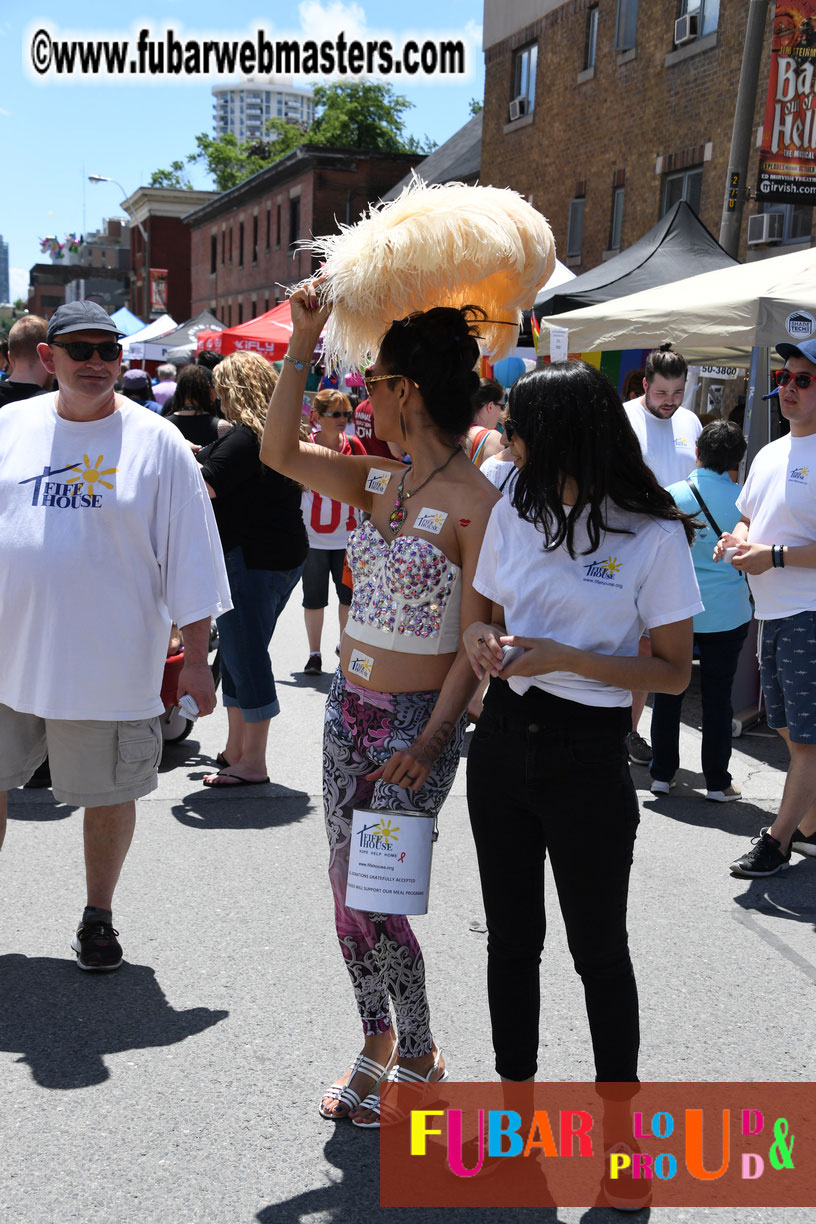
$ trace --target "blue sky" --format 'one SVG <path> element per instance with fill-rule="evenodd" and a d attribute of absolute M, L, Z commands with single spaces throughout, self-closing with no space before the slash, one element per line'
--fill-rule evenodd
<path fill-rule="evenodd" d="M 405 116 L 407 133 L 441 143 L 469 119 L 469 99 L 482 97 L 484 71 L 481 50 L 482 0 L 414 0 L 402 7 L 389 0 L 258 2 L 211 0 L 148 0 L 124 7 L 90 0 L 81 7 L 49 0 L 4 0 L 0 17 L 0 134 L 6 184 L 0 204 L 0 234 L 10 244 L 11 298 L 26 295 L 28 267 L 42 259 L 38 243 L 42 236 L 97 229 L 104 217 L 119 214 L 121 194 L 114 185 L 88 183 L 89 173 L 115 178 L 129 192 L 148 181 L 152 171 L 194 150 L 195 135 L 212 129 L 212 80 L 194 79 L 190 84 L 158 80 L 122 85 L 117 78 L 80 83 L 76 76 L 55 81 L 36 78 L 29 68 L 33 33 L 44 26 L 56 38 L 127 38 L 144 25 L 158 34 L 169 24 L 182 39 L 211 37 L 240 39 L 259 26 L 276 35 L 324 39 L 343 29 L 348 37 L 417 38 L 467 37 L 469 77 L 390 77 L 389 82 L 415 105 Z M 206 174 L 196 167 L 191 176 L 195 187 L 211 189 Z"/>

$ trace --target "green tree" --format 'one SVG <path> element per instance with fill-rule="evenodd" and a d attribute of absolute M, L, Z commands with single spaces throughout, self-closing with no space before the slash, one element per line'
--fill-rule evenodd
<path fill-rule="evenodd" d="M 172 188 L 192 190 L 192 185 L 185 172 L 185 163 L 176 159 L 170 165 L 170 169 L 161 169 L 154 171 L 149 182 L 149 186 L 153 187 Z"/>
<path fill-rule="evenodd" d="M 476 98 L 470 99 L 469 107 L 470 115 L 473 116 L 483 111 L 483 102 Z"/>
<path fill-rule="evenodd" d="M 390 85 L 362 82 L 336 82 L 314 88 L 316 119 L 308 130 L 279 118 L 273 118 L 266 124 L 268 140 L 239 143 L 232 132 L 216 139 L 203 133 L 196 137 L 196 152 L 187 156 L 187 163 L 201 163 L 214 180 L 217 188 L 222 191 L 228 190 L 302 146 L 362 148 L 390 152 L 410 152 L 425 155 L 436 147 L 426 135 L 421 142 L 405 133 L 404 113 L 413 106 L 404 96 L 395 94 Z M 150 186 L 189 186 L 183 175 L 184 162 L 172 162 L 170 170 L 154 171 Z"/>

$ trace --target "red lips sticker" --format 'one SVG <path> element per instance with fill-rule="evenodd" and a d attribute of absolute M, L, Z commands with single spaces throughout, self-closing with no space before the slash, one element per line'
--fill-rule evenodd
<path fill-rule="evenodd" d="M 460 519 L 459 524 L 464 527 L 468 526 L 472 520 L 468 519 Z"/>

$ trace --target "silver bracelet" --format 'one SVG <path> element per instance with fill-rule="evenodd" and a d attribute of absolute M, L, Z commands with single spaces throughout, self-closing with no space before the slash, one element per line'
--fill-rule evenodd
<path fill-rule="evenodd" d="M 300 372 L 306 367 L 311 368 L 311 363 L 307 360 L 299 360 L 295 358 L 287 351 L 284 355 L 284 361 L 290 362 Z"/>

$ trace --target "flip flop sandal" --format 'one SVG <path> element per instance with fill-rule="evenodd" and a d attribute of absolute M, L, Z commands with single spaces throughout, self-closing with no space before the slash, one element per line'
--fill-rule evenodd
<path fill-rule="evenodd" d="M 374 1086 L 388 1074 L 396 1054 L 396 1047 L 385 1066 L 363 1054 L 358 1055 L 352 1067 L 351 1072 L 345 1085 L 335 1082 L 322 1094 L 319 1110 L 320 1116 L 328 1120 L 338 1121 L 347 1117 L 350 1111 L 359 1107 L 361 1103 L 361 1095 L 347 1086 L 358 1072 L 371 1078 Z M 327 1096 L 347 1107 L 347 1113 L 338 1113 L 334 1110 L 327 1110 L 322 1103 Z"/>

